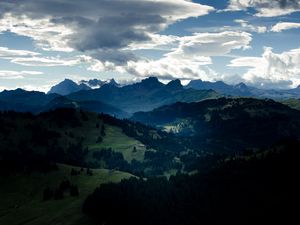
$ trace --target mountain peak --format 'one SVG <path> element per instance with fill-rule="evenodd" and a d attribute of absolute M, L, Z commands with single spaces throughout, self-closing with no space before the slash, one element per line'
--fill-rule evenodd
<path fill-rule="evenodd" d="M 114 78 L 110 79 L 107 83 L 107 84 L 115 86 L 118 86 L 116 87 L 120 86 L 119 83 L 116 82 Z"/>
<path fill-rule="evenodd" d="M 97 79 L 93 79 L 86 81 L 87 80 L 82 80 L 78 83 L 83 84 L 84 84 L 91 88 L 99 88 L 105 84 L 105 82 L 101 80 Z"/>
<path fill-rule="evenodd" d="M 69 79 L 66 79 L 64 80 L 58 84 L 52 87 L 48 93 L 49 94 L 55 93 L 58 94 L 63 95 L 67 95 L 71 93 L 83 90 L 90 90 L 90 89 L 86 84 L 82 83 L 79 85 L 73 81 Z"/>
<path fill-rule="evenodd" d="M 199 84 L 202 84 L 204 82 L 200 79 L 196 79 L 198 80 L 191 80 L 188 84 L 187 86 L 191 86 Z"/>
<path fill-rule="evenodd" d="M 173 80 L 169 82 L 166 86 L 167 87 L 173 89 L 181 89 L 183 87 L 180 80 L 178 79 L 174 80 Z"/>
<path fill-rule="evenodd" d="M 141 81 L 141 83 L 144 87 L 153 88 L 161 87 L 163 84 L 159 81 L 157 77 L 151 77 L 147 78 Z"/>
<path fill-rule="evenodd" d="M 241 89 L 246 89 L 249 87 L 244 83 L 242 82 L 238 84 L 234 87 Z"/>

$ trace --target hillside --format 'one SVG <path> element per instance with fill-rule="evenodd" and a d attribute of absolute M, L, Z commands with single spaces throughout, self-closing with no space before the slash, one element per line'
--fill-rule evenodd
<path fill-rule="evenodd" d="M 42 92 L 28 91 L 20 89 L 16 89 L 16 90 L 0 92 L 0 111 L 10 111 L 8 110 L 19 112 L 29 112 L 37 114 L 43 112 L 45 112 L 59 108 L 69 108 L 80 109 L 93 112 L 100 113 L 104 113 L 121 118 L 128 117 L 130 114 L 120 109 L 109 104 L 104 103 L 100 101 L 92 100 L 94 101 L 77 101 L 71 100 L 63 96 L 54 93 L 50 94 L 46 94 Z"/>
<path fill-rule="evenodd" d="M 39 224 L 48 225 L 60 223 L 67 224 L 92 224 L 81 212 L 81 207 L 84 200 L 95 188 L 104 183 L 119 182 L 123 179 L 128 179 L 131 175 L 127 173 L 102 169 L 93 169 L 93 176 L 86 174 L 86 168 L 82 172 L 81 168 L 64 165 L 58 165 L 58 169 L 47 173 L 35 172 L 24 175 L 19 173 L 19 174 L 12 176 L 0 175 L 1 181 L 5 180 L 5 182 L 1 182 L 0 189 L 0 224 L 19 225 L 17 224 L 37 225 Z M 56 200 L 54 199 L 43 201 L 43 192 L 48 188 L 53 189 L 60 185 L 61 182 L 66 180 L 78 187 L 79 192 L 79 196 L 69 196 L 69 193 L 65 192 L 63 198 Z M 79 175 L 74 176 L 70 175 L 72 170 L 80 171 Z"/>
<path fill-rule="evenodd" d="M 13 90 L 9 91 L 5 90 L 2 92 L 0 92 L 0 111 L 5 110 L 12 110 L 22 112 L 37 112 L 41 109 L 40 108 L 59 96 L 59 95 L 55 94 L 51 94 L 47 95 L 46 94 L 42 92 L 32 91 L 26 91 L 22 89 L 15 89 L 17 90 Z"/>
<path fill-rule="evenodd" d="M 294 109 L 300 110 L 300 99 L 288 99 L 286 100 L 282 100 L 281 103 L 286 105 Z"/>
<path fill-rule="evenodd" d="M 52 163 L 62 163 L 77 166 L 96 168 L 116 169 L 129 172 L 138 175 L 144 176 L 167 173 L 172 170 L 176 172 L 182 167 L 182 162 L 174 159 L 179 156 L 181 151 L 185 151 L 185 145 L 176 142 L 178 141 L 174 136 L 146 126 L 126 120 L 120 120 L 108 115 L 86 112 L 69 108 L 70 109 L 60 109 L 35 115 L 28 113 L 24 113 L 6 112 L 0 113 L 0 169 L 10 172 L 15 171 L 33 171 L 37 170 L 42 171 L 47 171 L 52 168 Z M 174 149 L 175 144 L 181 148 Z"/>
<path fill-rule="evenodd" d="M 117 184 L 106 184 L 96 189 L 86 200 L 83 205 L 83 212 L 95 220 L 97 224 L 117 225 L 122 223 L 136 225 L 149 225 L 153 224 L 164 225 L 199 225 L 203 224 L 228 225 L 277 224 L 281 225 L 293 223 L 299 219 L 295 210 L 296 198 L 298 194 L 297 185 L 297 175 L 300 143 L 296 141 L 285 141 L 266 149 L 262 149 L 254 152 L 249 152 L 245 155 L 236 156 L 212 162 L 209 168 L 197 174 L 189 175 L 178 174 L 168 180 L 164 178 L 154 178 L 146 180 L 132 178 Z"/>
<path fill-rule="evenodd" d="M 248 98 L 221 98 L 219 99 L 208 100 L 196 103 L 178 103 L 158 108 L 150 112 L 143 112 L 135 113 L 131 119 L 147 124 L 159 127 L 169 132 L 176 133 L 177 135 L 185 137 L 191 141 L 191 145 L 196 145 L 200 146 L 204 149 L 218 150 L 228 152 L 233 152 L 237 150 L 243 150 L 246 148 L 253 148 L 265 146 L 276 143 L 277 141 L 288 138 L 300 138 L 300 112 L 272 100 L 260 100 Z"/>
<path fill-rule="evenodd" d="M 38 112 L 45 112 L 61 108 L 69 108 L 80 109 L 86 111 L 100 113 L 109 114 L 116 117 L 121 118 L 129 117 L 131 115 L 130 114 L 120 109 L 108 104 L 98 101 L 73 101 L 63 96 L 61 96 L 54 99 L 45 105 L 41 107 L 40 107 Z"/>
<path fill-rule="evenodd" d="M 84 200 L 92 191 L 102 183 L 115 182 L 131 177 L 132 173 L 144 176 L 148 174 L 161 174 L 165 171 L 157 171 L 150 160 L 144 158 L 147 151 L 155 155 L 156 150 L 144 144 L 124 129 L 135 124 L 126 121 L 122 121 L 106 115 L 80 111 L 81 110 L 67 109 L 57 109 L 53 111 L 35 115 L 28 113 L 4 112 L 0 113 L 0 178 L 1 182 L 0 189 L 0 224 L 8 224 L 12 225 L 25 224 L 33 225 L 40 224 L 54 224 L 58 223 L 69 224 L 91 224 L 90 220 L 81 213 L 81 207 Z M 62 197 L 55 194 L 66 180 L 79 191 L 79 195 L 71 196 L 71 188 L 63 191 Z M 54 196 L 49 198 L 44 193 L 48 189 L 54 192 Z M 155 134 L 156 130 L 144 127 L 145 131 Z M 139 135 L 143 134 L 140 129 Z"/>

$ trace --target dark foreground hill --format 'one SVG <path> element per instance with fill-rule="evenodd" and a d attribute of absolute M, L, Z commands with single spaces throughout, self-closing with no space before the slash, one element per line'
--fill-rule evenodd
<path fill-rule="evenodd" d="M 293 200 L 297 193 L 294 189 L 296 182 L 300 144 L 296 139 L 283 141 L 271 147 L 260 149 L 249 148 L 242 153 L 236 153 L 234 146 L 238 146 L 241 150 L 248 139 L 241 139 L 245 142 L 238 142 L 228 134 L 225 139 L 217 133 L 209 139 L 210 143 L 221 143 L 231 149 L 229 154 L 221 154 L 214 150 L 216 145 L 198 144 L 200 139 L 187 133 L 182 136 L 164 132 L 158 129 L 124 119 L 120 120 L 108 115 L 87 112 L 77 109 L 68 108 L 55 110 L 34 115 L 30 113 L 0 112 L 0 223 L 13 225 L 24 224 L 32 225 L 37 224 L 102 224 L 115 225 L 125 223 L 144 225 L 156 224 L 167 225 L 178 225 L 219 224 L 231 225 L 256 224 L 260 222 L 276 224 L 290 224 L 289 220 L 293 218 Z M 256 126 L 265 130 L 264 123 L 269 125 L 267 114 L 280 128 L 280 134 L 288 134 L 292 131 L 298 134 L 298 112 L 275 102 L 246 99 L 234 100 L 222 99 L 190 104 L 177 103 L 178 109 L 168 112 L 171 119 L 179 119 L 178 115 L 186 115 L 185 105 L 191 105 L 199 110 L 191 110 L 189 115 L 193 120 L 203 109 L 213 122 L 215 116 L 210 110 L 217 112 L 217 128 L 223 132 L 224 118 L 234 118 L 238 125 L 244 125 L 245 118 L 256 118 L 252 123 L 262 116 Z M 118 182 L 133 176 L 137 177 L 114 185 L 109 182 Z M 291 135 L 281 135 L 280 138 L 287 138 Z M 273 126 L 274 131 L 268 135 L 278 132 Z M 198 104 L 205 104 L 202 109 Z M 164 121 L 168 118 L 162 117 Z"/>
<path fill-rule="evenodd" d="M 160 225 L 241 225 L 264 224 L 276 224 L 281 225 L 297 223 L 299 219 L 296 210 L 298 191 L 296 187 L 297 177 L 300 143 L 296 141 L 286 141 L 269 148 L 244 156 L 229 158 L 218 162 L 208 170 L 191 176 L 179 174 L 168 180 L 164 178 L 156 178 L 145 180 L 133 178 L 117 184 L 106 184 L 98 188 L 86 200 L 83 206 L 83 212 L 93 218 L 97 224 L 118 225 L 118 224 L 149 225 L 155 224 Z"/>
<path fill-rule="evenodd" d="M 158 108 L 150 112 L 143 112 L 135 113 L 132 119 L 149 125 L 156 126 L 168 131 L 187 138 L 193 146 L 198 146 L 203 149 L 216 150 L 231 152 L 248 148 L 267 146 L 286 138 L 300 138 L 300 111 L 295 110 L 272 100 L 261 100 L 249 98 L 220 98 L 194 103 L 178 103 Z"/>
<path fill-rule="evenodd" d="M 184 162 L 179 160 L 180 152 L 186 150 L 184 143 L 179 143 L 175 136 L 138 123 L 131 122 L 127 120 L 120 120 L 108 115 L 86 112 L 69 108 L 64 108 L 35 115 L 28 113 L 4 112 L 0 113 L 0 172 L 25 171 L 47 171 L 52 169 L 52 165 L 56 163 L 61 163 L 76 166 L 95 168 L 117 169 L 141 176 L 162 175 L 174 171 L 175 173 L 183 168 Z"/>

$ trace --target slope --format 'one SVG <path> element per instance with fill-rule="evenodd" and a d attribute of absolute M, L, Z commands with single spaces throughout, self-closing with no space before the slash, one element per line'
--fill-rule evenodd
<path fill-rule="evenodd" d="M 151 125 L 160 127 L 165 130 L 175 133 L 180 136 L 184 136 L 190 140 L 192 145 L 202 146 L 204 149 L 219 150 L 230 152 L 247 148 L 252 148 L 264 146 L 272 144 L 282 139 L 295 137 L 300 138 L 300 112 L 272 100 L 262 100 L 247 98 L 219 98 L 221 99 L 208 100 L 197 103 L 178 103 L 158 108 L 150 112 L 143 112 L 135 113 L 132 119 L 141 122 Z"/>

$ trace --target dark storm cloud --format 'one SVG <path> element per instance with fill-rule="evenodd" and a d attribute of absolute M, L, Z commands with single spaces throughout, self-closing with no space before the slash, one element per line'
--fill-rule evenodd
<path fill-rule="evenodd" d="M 284 9 L 285 8 L 290 7 L 295 8 L 299 8 L 299 0 L 277 0 L 279 4 L 280 7 Z"/>
<path fill-rule="evenodd" d="M 125 64 L 129 61 L 137 61 L 137 58 L 132 52 L 128 51 L 123 51 L 110 49 L 106 49 L 104 50 L 103 49 L 96 51 L 97 52 L 91 54 L 92 57 L 101 61 L 102 62 L 112 62 L 116 65 L 114 66 L 121 66 Z"/>
<path fill-rule="evenodd" d="M 124 58 L 122 48 L 126 48 L 133 43 L 139 43 L 151 40 L 151 34 L 155 34 L 164 29 L 170 24 L 182 19 L 204 15 L 210 12 L 214 8 L 194 3 L 192 1 L 178 0 L 175 1 L 167 0 L 90 0 L 86 1 L 64 0 L 2 0 L 0 3 L 0 14 L 4 15 L 8 13 L 14 17 L 25 16 L 31 20 L 35 20 L 47 18 L 53 24 L 65 26 L 74 31 L 63 37 L 68 47 L 84 52 L 91 51 L 93 55 L 95 51 L 99 51 L 99 55 L 103 55 L 103 51 L 112 54 L 116 53 L 116 57 L 97 57 L 100 58 L 109 58 L 116 59 L 117 56 L 122 57 L 116 62 L 123 61 Z M 30 27 L 30 22 L 27 22 L 26 26 Z M 133 58 L 130 54 L 128 58 Z"/>

